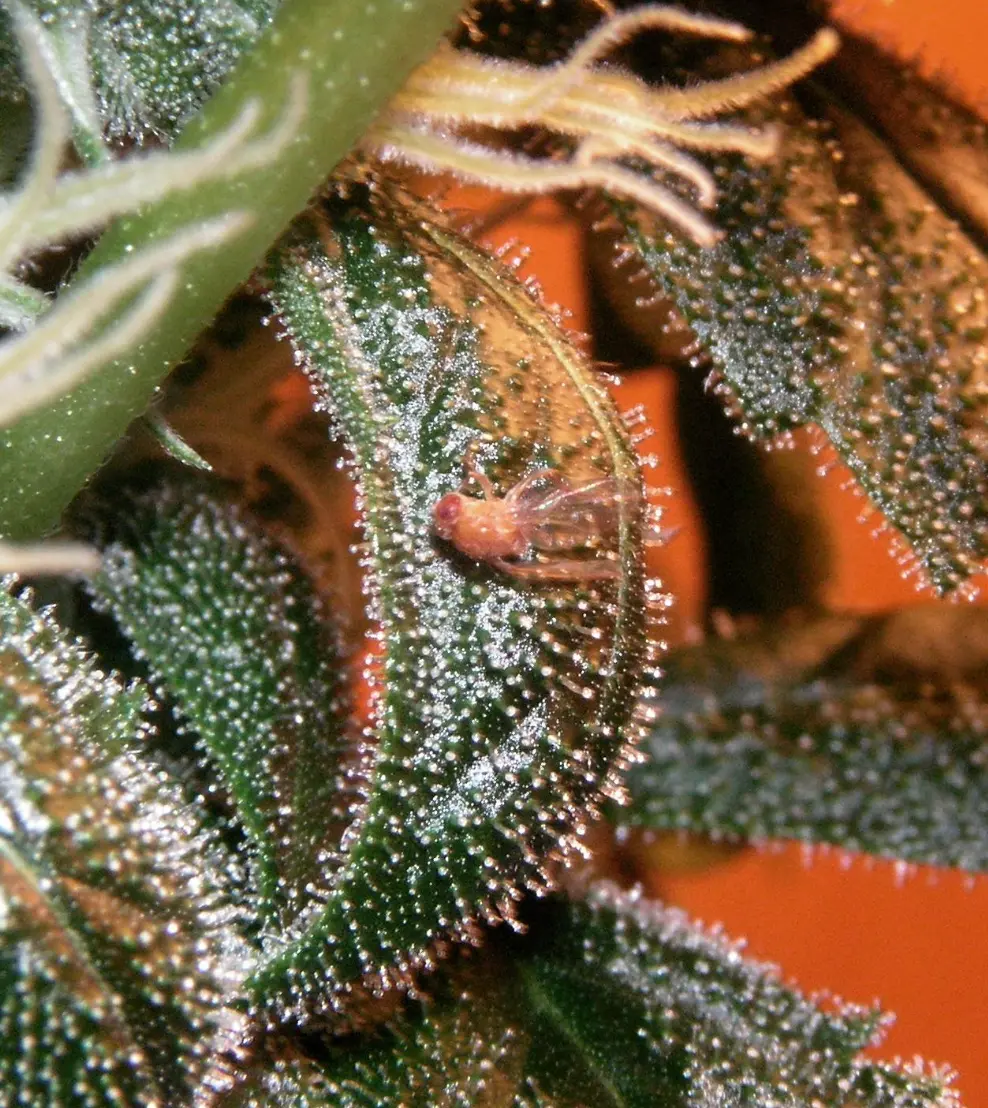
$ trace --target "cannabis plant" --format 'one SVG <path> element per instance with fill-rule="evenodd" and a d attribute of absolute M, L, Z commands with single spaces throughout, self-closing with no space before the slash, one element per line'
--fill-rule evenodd
<path fill-rule="evenodd" d="M 882 1013 L 801 995 L 728 941 L 594 869 L 587 844 L 640 827 L 741 841 L 785 838 L 975 873 L 988 866 L 983 623 L 975 609 L 934 610 L 918 633 L 909 613 L 868 622 L 814 612 L 812 574 L 780 571 L 755 605 L 714 589 L 718 605 L 758 616 L 739 636 L 664 652 L 662 623 L 671 598 L 647 569 L 646 546 L 668 540 L 643 481 L 639 442 L 566 325 L 437 202 L 429 178 L 484 183 L 513 204 L 529 193 L 559 192 L 586 226 L 600 289 L 596 354 L 614 361 L 644 343 L 722 400 L 745 434 L 773 445 L 804 425 L 841 458 L 910 551 L 907 568 L 935 593 L 967 596 L 988 552 L 985 133 L 975 118 L 869 45 L 838 36 L 804 0 L 613 8 L 610 4 L 440 0 L 6 0 L 0 39 L 3 200 L 0 212 L 0 552 L 9 577 L 0 604 L 0 1101 L 10 1105 L 316 1108 L 331 1105 L 636 1105 L 914 1108 L 955 1102 L 945 1070 L 874 1061 Z M 775 520 L 761 548 L 808 557 L 809 538 L 767 511 L 774 470 L 723 464 L 723 443 L 684 420 L 686 440 L 720 468 L 741 513 Z M 765 562 L 733 549 L 739 579 L 764 582 Z M 715 564 L 723 533 L 709 511 Z"/>

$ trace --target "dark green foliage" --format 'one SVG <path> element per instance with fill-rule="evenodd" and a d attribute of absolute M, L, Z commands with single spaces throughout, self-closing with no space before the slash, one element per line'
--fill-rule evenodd
<path fill-rule="evenodd" d="M 755 125 L 782 123 L 786 135 L 780 156 L 759 167 L 742 158 L 716 158 L 720 200 L 715 220 L 726 236 L 708 252 L 676 237 L 646 215 L 615 207 L 626 236 L 643 261 L 659 295 L 675 303 L 699 340 L 697 365 L 709 358 L 723 395 L 750 434 L 767 439 L 807 422 L 819 425 L 872 500 L 908 540 L 925 573 L 940 593 L 957 588 L 988 556 L 988 457 L 983 429 L 988 411 L 988 306 L 982 293 L 988 281 L 988 262 L 978 246 L 904 169 L 901 156 L 829 94 L 820 91 L 805 115 L 791 98 L 746 116 Z M 966 135 L 983 161 L 986 144 L 983 127 Z M 733 50 L 716 67 L 737 68 L 744 60 Z"/>
<path fill-rule="evenodd" d="M 233 65 L 239 55 L 252 45 L 276 4 L 226 0 L 222 4 L 201 0 L 131 0 L 125 4 L 101 4 L 91 26 L 90 50 L 100 108 L 110 134 L 173 134 L 201 105 Z"/>
<path fill-rule="evenodd" d="M 599 887 L 582 902 L 552 904 L 533 915 L 525 940 L 501 941 L 482 957 L 462 958 L 427 984 L 428 997 L 382 1028 L 323 1045 L 309 1058 L 277 1036 L 245 1055 L 235 1047 L 250 1031 L 228 1008 L 247 962 L 230 928 L 225 881 L 232 862 L 198 828 L 196 815 L 134 748 L 145 695 L 103 676 L 45 620 L 9 596 L 2 603 L 4 642 L 1 740 L 6 754 L 0 877 L 7 947 L 0 963 L 0 1058 L 6 1092 L 49 1105 L 185 1104 L 191 1089 L 206 1081 L 221 1108 L 360 1108 L 468 1106 L 701 1105 L 716 1103 L 791 1106 L 852 1103 L 859 1108 L 915 1108 L 948 1103 L 942 1080 L 859 1060 L 858 1054 L 877 1037 L 878 1014 L 848 1007 L 823 1013 L 717 936 L 702 932 L 679 915 Z M 260 543 L 231 509 L 186 495 L 188 532 L 197 533 L 198 595 L 206 595 L 204 566 L 212 560 L 229 567 L 236 540 L 250 545 L 256 570 Z M 173 556 L 179 544 L 174 495 L 157 528 L 159 557 L 169 530 Z M 116 546 L 114 575 L 122 575 L 121 561 L 147 566 Z M 903 629 L 882 628 L 878 640 L 894 642 Z M 292 580 L 280 558 L 275 581 Z M 881 649 L 872 652 L 872 666 L 885 665 Z"/>
<path fill-rule="evenodd" d="M 291 1006 L 327 985 L 371 977 L 398 980 L 408 967 L 431 959 L 436 943 L 475 935 L 478 921 L 514 917 L 514 901 L 525 886 L 541 889 L 552 881 L 552 863 L 577 851 L 583 824 L 615 786 L 625 753 L 623 738 L 644 653 L 644 587 L 640 557 L 642 505 L 630 492 L 622 501 L 612 555 L 621 571 L 612 581 L 519 581 L 490 565 L 473 563 L 431 534 L 431 510 L 441 496 L 460 487 L 468 448 L 503 495 L 529 472 L 551 465 L 576 483 L 613 475 L 632 491 L 640 487 L 633 456 L 609 400 L 566 340 L 513 280 L 468 244 L 414 212 L 403 213 L 386 192 L 373 203 L 362 194 L 326 206 L 319 228 L 287 249 L 272 272 L 274 300 L 319 392 L 353 450 L 367 536 L 366 559 L 384 650 L 371 792 L 351 834 L 330 902 L 305 933 L 255 979 L 258 992 Z M 399 858 L 408 880 L 394 882 L 393 867 Z"/>
<path fill-rule="evenodd" d="M 646 761 L 630 773 L 631 808 L 614 812 L 620 822 L 662 829 L 688 829 L 730 839 L 796 838 L 907 861 L 983 871 L 988 868 L 988 775 L 985 738 L 988 716 L 983 679 L 988 638 L 988 612 L 933 609 L 867 621 L 843 618 L 783 622 L 756 634 L 680 650 L 669 658 L 658 720 L 645 745 Z"/>
<path fill-rule="evenodd" d="M 217 488 L 183 481 L 130 503 L 120 529 L 104 550 L 104 573 L 93 583 L 98 598 L 110 608 L 162 690 L 174 700 L 181 718 L 197 733 L 200 747 L 215 769 L 249 843 L 263 922 L 286 924 L 307 902 L 332 865 L 332 852 L 342 827 L 342 735 L 346 713 L 339 692 L 339 655 L 311 585 L 288 554 L 242 511 L 222 498 Z"/>
<path fill-rule="evenodd" d="M 758 839 L 779 835 L 978 871 L 988 863 L 985 688 L 988 622 L 966 613 L 788 622 L 731 643 L 678 652 L 658 693 L 662 585 L 646 577 L 643 545 L 652 525 L 631 440 L 601 384 L 559 327 L 506 271 L 358 159 L 278 243 L 272 242 L 439 32 L 457 0 L 126 0 L 29 0 L 44 21 L 23 35 L 52 71 L 95 191 L 121 146 L 185 134 L 160 162 L 126 165 L 103 217 L 64 223 L 66 245 L 123 216 L 54 301 L 184 229 L 239 213 L 221 252 L 171 267 L 168 305 L 53 408 L 36 408 L 3 433 L 3 535 L 35 537 L 45 530 L 222 300 L 270 248 L 261 280 L 318 398 L 350 451 L 364 533 L 361 555 L 377 652 L 345 657 L 303 564 L 201 473 L 132 494 L 121 450 L 73 521 L 99 502 L 104 571 L 90 585 L 100 616 L 65 582 L 50 589 L 129 673 L 144 664 L 161 702 L 109 675 L 23 600 L 0 595 L 0 1103 L 68 1108 L 631 1108 L 944 1108 L 955 1103 L 940 1076 L 861 1059 L 880 1036 L 880 1012 L 808 1000 L 678 913 L 604 885 L 541 904 L 604 806 L 623 798 L 633 742 L 646 740 L 623 823 Z M 715 157 L 722 243 L 705 253 L 614 206 L 660 294 L 690 320 L 694 367 L 707 364 L 755 437 L 818 423 L 943 592 L 959 585 L 988 552 L 985 414 L 988 384 L 983 127 L 867 52 L 839 73 L 842 91 L 868 107 L 861 119 L 834 92 L 835 70 L 802 106 L 775 96 L 749 120 L 789 125 L 781 157 L 768 165 Z M 507 560 L 436 537 L 432 512 L 445 494 L 502 500 L 524 483 L 529 507 L 553 489 L 607 488 Z M 68 132 L 49 82 L 27 97 L 8 39 L 0 33 L 0 177 L 23 170 L 31 112 L 42 171 L 6 201 L 27 219 L 55 188 Z M 596 15 L 589 3 L 489 4 L 461 24 L 458 42 L 509 58 L 559 59 Z M 166 426 L 158 432 L 174 461 L 257 477 L 270 443 L 293 433 L 296 396 L 249 372 L 205 396 L 256 391 L 244 408 L 263 430 L 249 464 L 205 439 L 203 460 Z M 688 84 L 753 63 L 749 47 L 712 52 L 707 41 L 667 49 L 658 79 Z M 54 260 L 8 248 L 6 303 L 55 289 L 84 248 Z M 215 156 L 197 188 L 180 168 L 167 200 L 145 198 L 151 175 L 199 146 Z M 320 500 L 319 468 L 302 437 L 280 462 L 303 469 L 307 495 Z M 370 720 L 352 717 L 342 688 L 361 668 L 370 675 Z M 80 342 L 39 332 L 28 336 L 50 361 L 73 360 Z M 938 174 L 934 134 L 948 137 L 950 171 Z M 203 347 L 185 374 L 217 372 Z M 599 135 L 573 161 L 611 154 Z M 885 110 L 897 95 L 912 106 L 905 123 Z M 202 405 L 200 428 L 232 412 Z M 134 304 L 146 275 L 110 304 Z M 239 144 L 224 129 L 236 118 L 251 136 Z M 261 344 L 242 342 L 229 359 L 254 357 Z M 715 125 L 692 140 L 719 143 Z"/>
<path fill-rule="evenodd" d="M 523 1079 L 525 1060 L 530 1044 L 528 1035 L 518 1019 L 518 984 L 515 970 L 495 953 L 473 964 L 456 965 L 431 986 L 429 999 L 414 1005 L 380 1033 L 365 1035 L 332 1052 L 324 1070 L 331 1104 L 344 1108 L 410 1105 L 423 1108 L 463 1108 L 512 1104 Z"/>
<path fill-rule="evenodd" d="M 88 62 L 98 110 L 109 137 L 172 136 L 199 108 L 233 66 L 239 56 L 252 45 L 277 6 L 277 0 L 129 0 L 29 0 L 27 5 L 40 15 L 51 32 L 70 42 L 78 67 Z"/>
<path fill-rule="evenodd" d="M 275 1105 L 337 1105 L 341 1108 L 452 1108 L 456 1106 L 593 1108 L 695 1108 L 719 1104 L 790 1108 L 821 1104 L 862 1108 L 908 1108 L 947 1103 L 944 1081 L 860 1060 L 860 1051 L 880 1037 L 881 1016 L 875 1011 L 831 1005 L 827 1014 L 781 983 L 770 968 L 742 960 L 736 946 L 687 922 L 680 914 L 602 886 L 591 891 L 584 902 L 549 905 L 533 922 L 529 936 L 488 953 L 485 959 L 463 960 L 430 988 L 431 996 L 382 1033 L 344 1042 L 322 1066 L 323 1080 L 312 1094 L 294 1091 L 315 1082 L 312 1073 L 292 1063 L 283 1063 L 294 1093 Z M 229 1105 L 259 1106 L 263 1101 L 246 1099 Z"/>
<path fill-rule="evenodd" d="M 880 1016 L 874 1011 L 832 1005 L 829 1015 L 781 983 L 769 968 L 743 960 L 737 947 L 716 934 L 705 933 L 679 913 L 603 887 L 591 891 L 586 902 L 562 906 L 543 923 L 519 966 L 532 1045 L 526 1064 L 527 1083 L 558 1104 L 620 1106 L 739 1104 L 771 1108 L 819 1103 L 873 1108 L 938 1103 L 944 1089 L 942 1080 L 906 1077 L 892 1068 L 860 1062 L 858 1053 L 879 1037 Z"/>
<path fill-rule="evenodd" d="M 222 1079 L 224 1050 L 237 1043 L 237 1015 L 229 1008 L 248 963 L 232 929 L 228 899 L 229 857 L 201 828 L 200 815 L 182 800 L 178 788 L 140 754 L 145 692 L 105 676 L 47 620 L 4 592 L 0 597 L 0 758 L 0 931 L 0 1084 L 5 1102 L 85 1108 L 184 1102 L 204 1080 Z"/>

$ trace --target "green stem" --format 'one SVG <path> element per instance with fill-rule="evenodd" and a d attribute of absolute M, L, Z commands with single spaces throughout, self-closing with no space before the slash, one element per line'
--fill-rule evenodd
<path fill-rule="evenodd" d="M 259 130 L 270 129 L 283 114 L 294 76 L 307 74 L 308 109 L 295 139 L 275 162 L 156 203 L 138 216 L 122 219 L 108 230 L 80 270 L 73 284 L 191 223 L 204 221 L 235 209 L 251 215 L 249 225 L 218 249 L 195 255 L 184 265 L 182 282 L 155 330 L 137 350 L 107 365 L 59 401 L 31 413 L 0 435 L 0 535 L 15 539 L 37 538 L 53 528 L 69 500 L 103 461 L 131 421 L 145 410 L 160 381 L 208 324 L 232 290 L 249 276 L 268 248 L 361 135 L 383 104 L 396 92 L 411 69 L 429 54 L 463 3 L 454 0 L 284 0 L 275 20 L 232 76 L 179 137 L 177 148 L 197 148 L 230 124 L 250 98 L 261 98 L 264 115 Z"/>

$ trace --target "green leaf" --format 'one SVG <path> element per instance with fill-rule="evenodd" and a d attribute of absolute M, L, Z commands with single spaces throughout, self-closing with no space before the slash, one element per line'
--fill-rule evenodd
<path fill-rule="evenodd" d="M 769 440 L 800 424 L 818 424 L 873 502 L 908 540 L 921 568 L 940 594 L 955 588 L 981 567 L 988 552 L 988 440 L 983 432 L 988 408 L 988 261 L 976 242 L 950 219 L 880 137 L 830 94 L 819 94 L 805 116 L 790 98 L 746 114 L 746 123 L 785 125 L 783 148 L 773 162 L 758 167 L 736 156 L 717 160 L 719 203 L 715 218 L 725 237 L 709 251 L 675 237 L 647 214 L 613 206 L 619 235 L 641 258 L 659 296 L 672 302 L 690 324 L 713 368 L 712 378 L 748 433 Z M 716 64 L 735 69 L 752 61 L 732 50 Z M 983 129 L 966 135 L 983 161 L 986 145 Z"/>
<path fill-rule="evenodd" d="M 158 444 L 169 457 L 185 466 L 208 473 L 212 471 L 213 466 L 187 442 L 168 422 L 159 412 L 152 411 L 144 418 L 145 425 Z"/>
<path fill-rule="evenodd" d="M 682 914 L 600 885 L 581 903 L 556 903 L 534 920 L 530 937 L 484 960 L 459 965 L 394 1027 L 347 1043 L 322 1066 L 334 1103 L 342 1108 L 441 1107 L 460 1105 L 511 1106 L 515 1108 L 653 1108 L 706 1108 L 715 1104 L 781 1108 L 914 1108 L 955 1103 L 943 1077 L 861 1059 L 861 1051 L 878 1041 L 883 1020 L 879 1012 L 828 1002 L 824 1009 L 782 984 L 772 968 L 745 960 L 736 945 L 689 922 Z M 322 1105 L 320 1098 L 286 1103 Z"/>
<path fill-rule="evenodd" d="M 99 142 L 99 123 L 94 127 L 90 117 L 97 114 L 110 137 L 173 136 L 179 127 L 200 108 L 241 56 L 251 48 L 278 5 L 278 0 L 129 0 L 124 4 L 103 0 L 28 0 L 27 5 L 45 21 L 62 65 L 67 103 L 71 103 L 78 127 L 87 140 Z"/>
<path fill-rule="evenodd" d="M 242 1032 L 240 1017 L 227 1006 L 250 963 L 234 931 L 229 899 L 230 859 L 217 841 L 204 833 L 199 813 L 182 799 L 179 790 L 140 753 L 146 695 L 140 686 L 125 687 L 100 672 L 50 621 L 6 593 L 0 595 L 0 738 L 4 766 L 0 781 L 0 928 L 5 936 L 0 962 L 0 1082 L 7 1102 L 95 1108 L 184 1102 L 202 1083 L 222 1080 L 222 1052 L 235 1046 Z"/>
<path fill-rule="evenodd" d="M 780 982 L 774 969 L 742 959 L 739 948 L 716 933 L 706 933 L 679 913 L 600 886 L 581 904 L 562 906 L 544 922 L 530 955 L 519 960 L 533 1045 L 526 1063 L 527 1083 L 558 1103 L 627 1106 L 736 1104 L 794 1106 L 820 1103 L 868 1108 L 947 1103 L 943 1081 L 859 1060 L 859 1052 L 878 1040 L 882 1017 L 875 1011 L 830 1003 L 826 1012 Z"/>
<path fill-rule="evenodd" d="M 215 485 L 174 483 L 136 499 L 122 515 L 104 552 L 104 569 L 92 586 L 103 605 L 109 607 L 163 692 L 173 700 L 180 716 L 197 734 L 201 750 L 215 767 L 249 843 L 262 921 L 283 926 L 303 908 L 331 865 L 341 827 L 345 707 L 341 697 L 339 651 L 313 587 L 291 555 L 235 504 L 227 502 Z"/>
<path fill-rule="evenodd" d="M 513 1105 L 528 1039 L 513 1027 L 504 1006 L 505 981 L 478 964 L 470 975 L 454 975 L 453 982 L 436 985 L 437 995 L 410 1018 L 401 1015 L 377 1032 L 346 1038 L 340 1046 L 330 1043 L 320 1063 L 292 1056 L 260 1057 L 232 1094 L 221 1101 L 219 1108 L 459 1108 L 495 1108 Z M 480 1002 L 485 985 L 491 1003 L 486 1007 Z"/>
<path fill-rule="evenodd" d="M 87 20 L 78 10 L 73 13 L 63 12 L 61 18 L 30 21 L 37 26 L 37 39 L 49 70 L 54 80 L 60 100 L 71 120 L 76 151 L 86 165 L 98 165 L 110 157 L 104 145 L 100 118 L 92 83 L 88 52 Z M 17 0 L 11 0 L 7 7 L 15 16 L 14 23 L 21 23 L 20 35 L 23 39 L 23 26 L 30 4 L 22 6 Z M 7 20 L 5 12 L 1 18 L 5 33 Z"/>
<path fill-rule="evenodd" d="M 429 963 L 446 940 L 475 938 L 479 922 L 514 918 L 514 903 L 525 886 L 541 890 L 552 883 L 554 864 L 578 851 L 586 822 L 618 784 L 631 710 L 646 653 L 641 538 L 644 516 L 635 457 L 609 399 L 581 357 L 511 276 L 403 198 L 400 207 L 383 188 L 374 200 L 361 188 L 346 202 L 328 202 L 311 231 L 286 248 L 272 271 L 273 298 L 322 402 L 334 415 L 353 454 L 367 540 L 365 557 L 383 651 L 369 794 L 345 840 L 345 852 L 325 909 L 254 978 L 255 992 L 279 1008 L 320 999 L 322 990 L 347 990 L 356 980 L 399 983 L 411 967 Z M 501 497 L 527 475 L 551 466 L 575 484 L 612 477 L 624 492 L 609 505 L 617 525 L 600 550 L 565 551 L 574 580 L 517 579 L 498 566 L 471 561 L 433 535 L 432 507 L 465 481 L 464 459 L 469 449 Z M 581 578 L 606 564 L 617 574 L 605 579 Z M 545 555 L 549 570 L 562 557 Z"/>
<path fill-rule="evenodd" d="M 687 829 L 730 839 L 789 838 L 836 845 L 900 860 L 984 871 L 988 866 L 988 770 L 986 766 L 988 612 L 931 607 L 868 620 L 834 616 L 804 623 L 789 620 L 734 640 L 678 650 L 669 658 L 657 723 L 644 747 L 646 762 L 630 774 L 631 807 L 613 815 L 620 823 L 663 829 Z"/>
<path fill-rule="evenodd" d="M 277 0 L 261 5 L 228 0 L 137 0 L 123 5 L 102 1 L 90 28 L 90 55 L 101 114 L 110 135 L 138 135 L 148 132 L 172 136 L 202 105 L 244 53 L 250 50 L 278 5 Z"/>

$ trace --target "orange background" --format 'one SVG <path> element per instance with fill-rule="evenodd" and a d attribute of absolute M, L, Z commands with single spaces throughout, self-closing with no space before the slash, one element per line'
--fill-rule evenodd
<path fill-rule="evenodd" d="M 655 869 L 646 883 L 652 893 L 683 907 L 706 923 L 722 922 L 728 934 L 747 937 L 749 954 L 780 966 L 783 976 L 808 992 L 824 990 L 863 1005 L 879 1002 L 897 1018 L 875 1056 L 947 1063 L 959 1073 L 956 1086 L 967 1108 L 988 1104 L 988 882 L 971 882 L 957 873 L 920 868 L 901 881 L 891 864 L 819 850 L 808 861 L 796 846 L 776 846 L 766 850 L 748 850 L 702 871 L 672 873 Z M 834 13 L 945 79 L 974 106 L 988 103 L 985 56 L 988 51 L 988 0 L 835 0 Z M 618 392 L 622 406 L 643 402 L 657 435 L 642 448 L 663 457 L 654 480 L 675 490 L 663 522 L 681 531 L 659 555 L 661 574 L 677 600 L 670 633 L 680 638 L 703 611 L 702 542 L 676 447 L 671 412 L 673 378 L 659 369 L 632 374 Z M 890 554 L 891 538 L 872 534 L 878 520 L 860 521 L 864 502 L 847 484 L 847 473 L 838 466 L 816 484 L 814 493 L 826 510 L 834 559 L 824 598 L 831 607 L 871 612 L 917 602 L 917 595 Z M 547 301 L 565 305 L 577 330 L 586 326 L 589 312 L 579 231 L 554 202 L 542 199 L 491 233 L 494 244 L 515 238 L 533 249 L 521 272 L 538 276 Z M 797 438 L 797 450 L 808 452 L 809 437 Z"/>
<path fill-rule="evenodd" d="M 984 0 L 832 0 L 831 7 L 835 19 L 860 32 L 869 35 L 904 58 L 916 60 L 923 71 L 947 84 L 973 107 L 984 109 L 988 96 L 988 68 L 986 64 L 986 46 L 988 42 L 988 2 Z"/>

